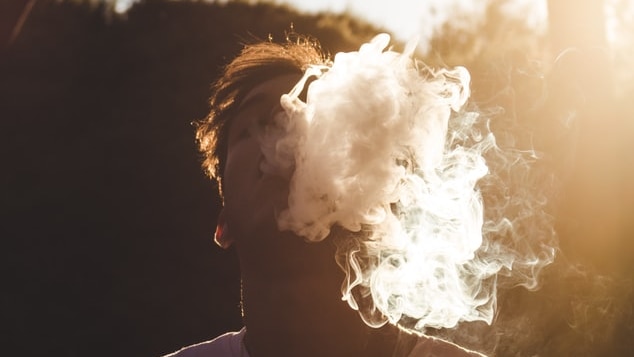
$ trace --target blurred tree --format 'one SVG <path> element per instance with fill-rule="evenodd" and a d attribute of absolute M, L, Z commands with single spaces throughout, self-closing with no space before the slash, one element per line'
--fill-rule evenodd
<path fill-rule="evenodd" d="M 628 160 L 621 152 L 623 138 L 624 120 L 614 111 L 616 106 L 612 57 L 606 38 L 605 4 L 603 0 L 588 0 L 583 2 L 567 1 L 549 1 L 549 35 L 552 52 L 556 57 L 555 65 L 551 74 L 552 93 L 558 106 L 567 106 L 576 112 L 578 132 L 574 164 L 566 184 L 567 199 L 565 210 L 570 220 L 567 234 L 575 239 L 570 241 L 569 251 L 591 258 L 601 269 L 612 269 L 621 244 L 623 223 L 622 210 L 623 206 L 622 195 L 623 188 L 619 183 L 619 168 Z"/>
<path fill-rule="evenodd" d="M 507 0 L 494 0 L 489 4 L 483 21 L 468 29 L 447 23 L 432 41 L 431 64 L 465 65 L 472 74 L 472 100 L 484 116 L 490 117 L 493 130 L 499 134 L 510 132 L 512 141 L 498 140 L 501 145 L 510 144 L 518 148 L 535 149 L 543 155 L 541 169 L 555 173 L 561 189 L 550 207 L 556 216 L 561 248 L 558 260 L 544 273 L 541 290 L 532 293 L 519 288 L 502 291 L 499 300 L 499 313 L 492 327 L 466 323 L 457 330 L 436 332 L 463 345 L 484 349 L 498 356 L 549 356 L 572 355 L 597 356 L 625 356 L 631 354 L 634 343 L 626 336 L 634 331 L 632 319 L 632 226 L 623 218 L 634 213 L 632 198 L 632 175 L 634 164 L 624 138 L 631 134 L 632 105 L 617 113 L 613 92 L 613 69 L 606 43 L 602 2 L 553 1 L 549 3 L 549 30 L 544 36 L 501 11 Z"/>
<path fill-rule="evenodd" d="M 30 12 L 37 0 L 11 0 L 0 3 L 0 50 L 4 50 L 16 39 L 29 16 Z"/>

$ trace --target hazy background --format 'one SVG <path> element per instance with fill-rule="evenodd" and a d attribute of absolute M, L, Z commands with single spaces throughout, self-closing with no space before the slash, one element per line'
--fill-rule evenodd
<path fill-rule="evenodd" d="M 4 282 L 0 302 L 4 354 L 27 356 L 157 356 L 241 327 L 239 312 L 239 278 L 234 251 L 222 251 L 211 242 L 219 203 L 214 186 L 201 171 L 190 122 L 206 116 L 209 87 L 223 65 L 241 49 L 240 43 L 257 37 L 281 39 L 289 27 L 318 37 L 329 52 L 357 49 L 358 44 L 394 24 L 363 22 L 359 4 L 348 6 L 349 13 L 302 13 L 283 7 L 239 1 L 214 3 L 145 1 L 118 16 L 114 2 L 10 1 L 0 4 L 0 200 Z M 515 17 L 507 10 L 517 2 L 497 0 L 476 7 L 474 2 L 448 2 L 429 13 L 421 6 L 403 21 L 405 32 L 392 28 L 397 38 L 405 41 L 411 31 L 421 33 L 421 56 L 432 65 L 465 65 L 473 75 L 473 102 L 501 125 L 514 121 L 523 129 L 517 145 L 533 147 L 545 153 L 544 169 L 556 172 L 559 189 L 551 205 L 563 247 L 558 262 L 545 273 L 542 290 L 530 294 L 519 288 L 501 293 L 499 322 L 492 328 L 472 324 L 455 331 L 438 331 L 464 344 L 497 351 L 499 356 L 628 356 L 634 354 L 632 300 L 634 191 L 632 45 L 629 1 L 541 2 L 534 21 L 527 16 Z"/>

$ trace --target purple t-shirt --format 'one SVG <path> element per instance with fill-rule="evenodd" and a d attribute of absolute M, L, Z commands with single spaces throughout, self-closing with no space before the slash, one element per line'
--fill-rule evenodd
<path fill-rule="evenodd" d="M 163 357 L 250 357 L 243 342 L 243 340 L 247 329 L 243 328 L 239 331 L 226 333 L 212 340 L 189 346 L 173 353 Z M 427 339 L 420 339 L 408 355 L 408 357 L 434 357 L 438 356 L 447 357 L 486 357 L 477 352 L 467 350 L 454 344 L 432 338 Z"/>
<path fill-rule="evenodd" d="M 183 348 L 181 350 L 165 356 L 163 357 L 249 357 L 248 353 L 244 344 L 243 339 L 246 331 L 243 327 L 240 331 L 226 333 L 212 340 L 200 343 Z"/>

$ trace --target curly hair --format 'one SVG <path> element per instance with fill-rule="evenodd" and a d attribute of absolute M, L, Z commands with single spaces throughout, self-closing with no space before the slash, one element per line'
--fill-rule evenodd
<path fill-rule="evenodd" d="M 321 65 L 329 63 L 328 56 L 323 53 L 317 40 L 306 36 L 294 34 L 287 35 L 284 43 L 275 43 L 270 40 L 246 45 L 239 54 L 225 67 L 221 77 L 213 84 L 210 102 L 211 109 L 207 117 L 197 122 L 196 135 L 199 149 L 203 155 L 204 160 L 202 166 L 210 177 L 218 182 L 219 191 L 222 197 L 222 179 L 224 175 L 224 168 L 228 147 L 228 133 L 230 129 L 232 120 L 241 102 L 249 91 L 259 84 L 281 75 L 296 73 L 300 75 L 311 65 Z"/>

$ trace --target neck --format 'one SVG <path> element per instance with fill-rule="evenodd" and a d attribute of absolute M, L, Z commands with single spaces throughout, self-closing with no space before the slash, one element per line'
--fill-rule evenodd
<path fill-rule="evenodd" d="M 391 356 L 394 349 L 398 333 L 390 326 L 375 330 L 365 325 L 357 313 L 341 300 L 338 286 L 321 281 L 313 281 L 309 278 L 301 281 L 290 281 L 283 280 L 261 283 L 261 277 L 254 279 L 255 283 L 243 276 L 243 301 L 244 317 L 247 333 L 245 341 L 251 357 L 282 356 L 326 356 L 337 357 L 360 356 Z"/>

